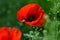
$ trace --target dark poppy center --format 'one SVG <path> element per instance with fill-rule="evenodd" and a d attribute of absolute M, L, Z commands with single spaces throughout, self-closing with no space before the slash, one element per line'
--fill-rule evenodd
<path fill-rule="evenodd" d="M 37 18 L 34 16 L 28 16 L 27 19 L 27 21 L 31 22 L 35 20 Z"/>

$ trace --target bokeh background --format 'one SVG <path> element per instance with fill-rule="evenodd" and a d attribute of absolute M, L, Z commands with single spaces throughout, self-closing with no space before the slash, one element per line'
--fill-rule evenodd
<path fill-rule="evenodd" d="M 60 0 L 0 0 L 0 27 L 6 26 L 11 27 L 15 27 L 20 29 L 23 33 L 22 39 L 20 40 L 60 40 Z M 45 24 L 42 28 L 34 27 L 30 27 L 24 23 L 20 23 L 18 20 L 16 15 L 18 10 L 22 7 L 30 3 L 36 3 L 40 5 L 46 13 L 47 15 L 47 19 Z M 33 37 L 32 38 L 32 36 L 33 36 Z"/>

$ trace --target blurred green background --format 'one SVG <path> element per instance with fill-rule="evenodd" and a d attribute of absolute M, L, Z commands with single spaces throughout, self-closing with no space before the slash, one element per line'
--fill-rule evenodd
<path fill-rule="evenodd" d="M 55 35 L 58 35 L 56 36 L 57 39 L 56 40 L 60 40 L 60 33 L 57 33 L 60 32 L 59 30 L 60 30 L 60 1 L 59 0 L 0 0 L 0 27 L 3 27 L 3 26 L 8 26 L 8 27 L 17 27 L 17 28 L 20 28 L 21 31 L 23 32 L 23 34 L 26 33 L 28 34 L 28 32 L 32 30 L 32 31 L 35 30 L 32 27 L 28 27 L 29 26 L 23 23 L 21 23 L 18 20 L 16 15 L 18 10 L 22 7 L 30 3 L 36 3 L 39 4 L 44 10 L 49 17 L 49 18 L 47 18 L 48 22 L 46 22 L 46 24 L 44 25 L 45 28 L 44 28 L 45 30 L 49 30 L 50 31 L 48 34 L 48 35 L 50 35 L 49 33 L 53 32 L 53 30 L 52 29 L 54 29 L 55 32 L 54 33 L 57 32 Z M 22 40 L 28 40 L 28 38 L 27 37 L 24 37 L 24 34 L 22 38 Z M 52 40 L 55 40 L 55 38 L 53 38 Z M 51 22 L 53 22 L 52 24 Z M 47 24 L 48 26 L 46 26 Z M 51 40 L 51 38 L 49 40 Z M 32 40 L 31 38 L 30 40 Z M 56 18 L 54 19 L 54 18 Z M 56 22 L 56 21 L 58 21 Z M 53 24 L 55 24 L 53 25 Z M 50 26 L 50 25 L 52 25 Z M 45 36 L 46 37 L 46 35 Z M 27 38 L 25 39 L 25 38 Z M 56 26 L 57 25 L 57 26 Z M 46 26 L 46 27 L 45 26 Z M 56 27 L 55 26 L 56 26 Z M 54 29 L 55 28 L 55 29 Z M 56 29 L 57 29 L 57 30 Z M 45 34 L 45 33 L 44 33 Z"/>

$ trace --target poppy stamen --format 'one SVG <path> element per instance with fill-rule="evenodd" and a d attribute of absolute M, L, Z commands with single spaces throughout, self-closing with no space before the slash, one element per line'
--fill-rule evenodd
<path fill-rule="evenodd" d="M 26 19 L 30 22 L 31 22 L 35 20 L 36 19 L 35 16 L 30 16 Z"/>

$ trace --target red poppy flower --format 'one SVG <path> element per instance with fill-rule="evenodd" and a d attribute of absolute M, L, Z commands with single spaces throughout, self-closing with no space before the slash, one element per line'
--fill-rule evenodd
<path fill-rule="evenodd" d="M 22 32 L 18 29 L 14 28 L 2 27 L 4 28 L 0 28 L 0 40 L 21 40 Z"/>
<path fill-rule="evenodd" d="M 44 24 L 45 20 L 45 13 L 43 9 L 37 4 L 27 4 L 27 5 L 21 8 L 17 13 L 17 17 L 20 22 L 25 21 L 25 23 L 31 26 L 42 26 Z"/>

